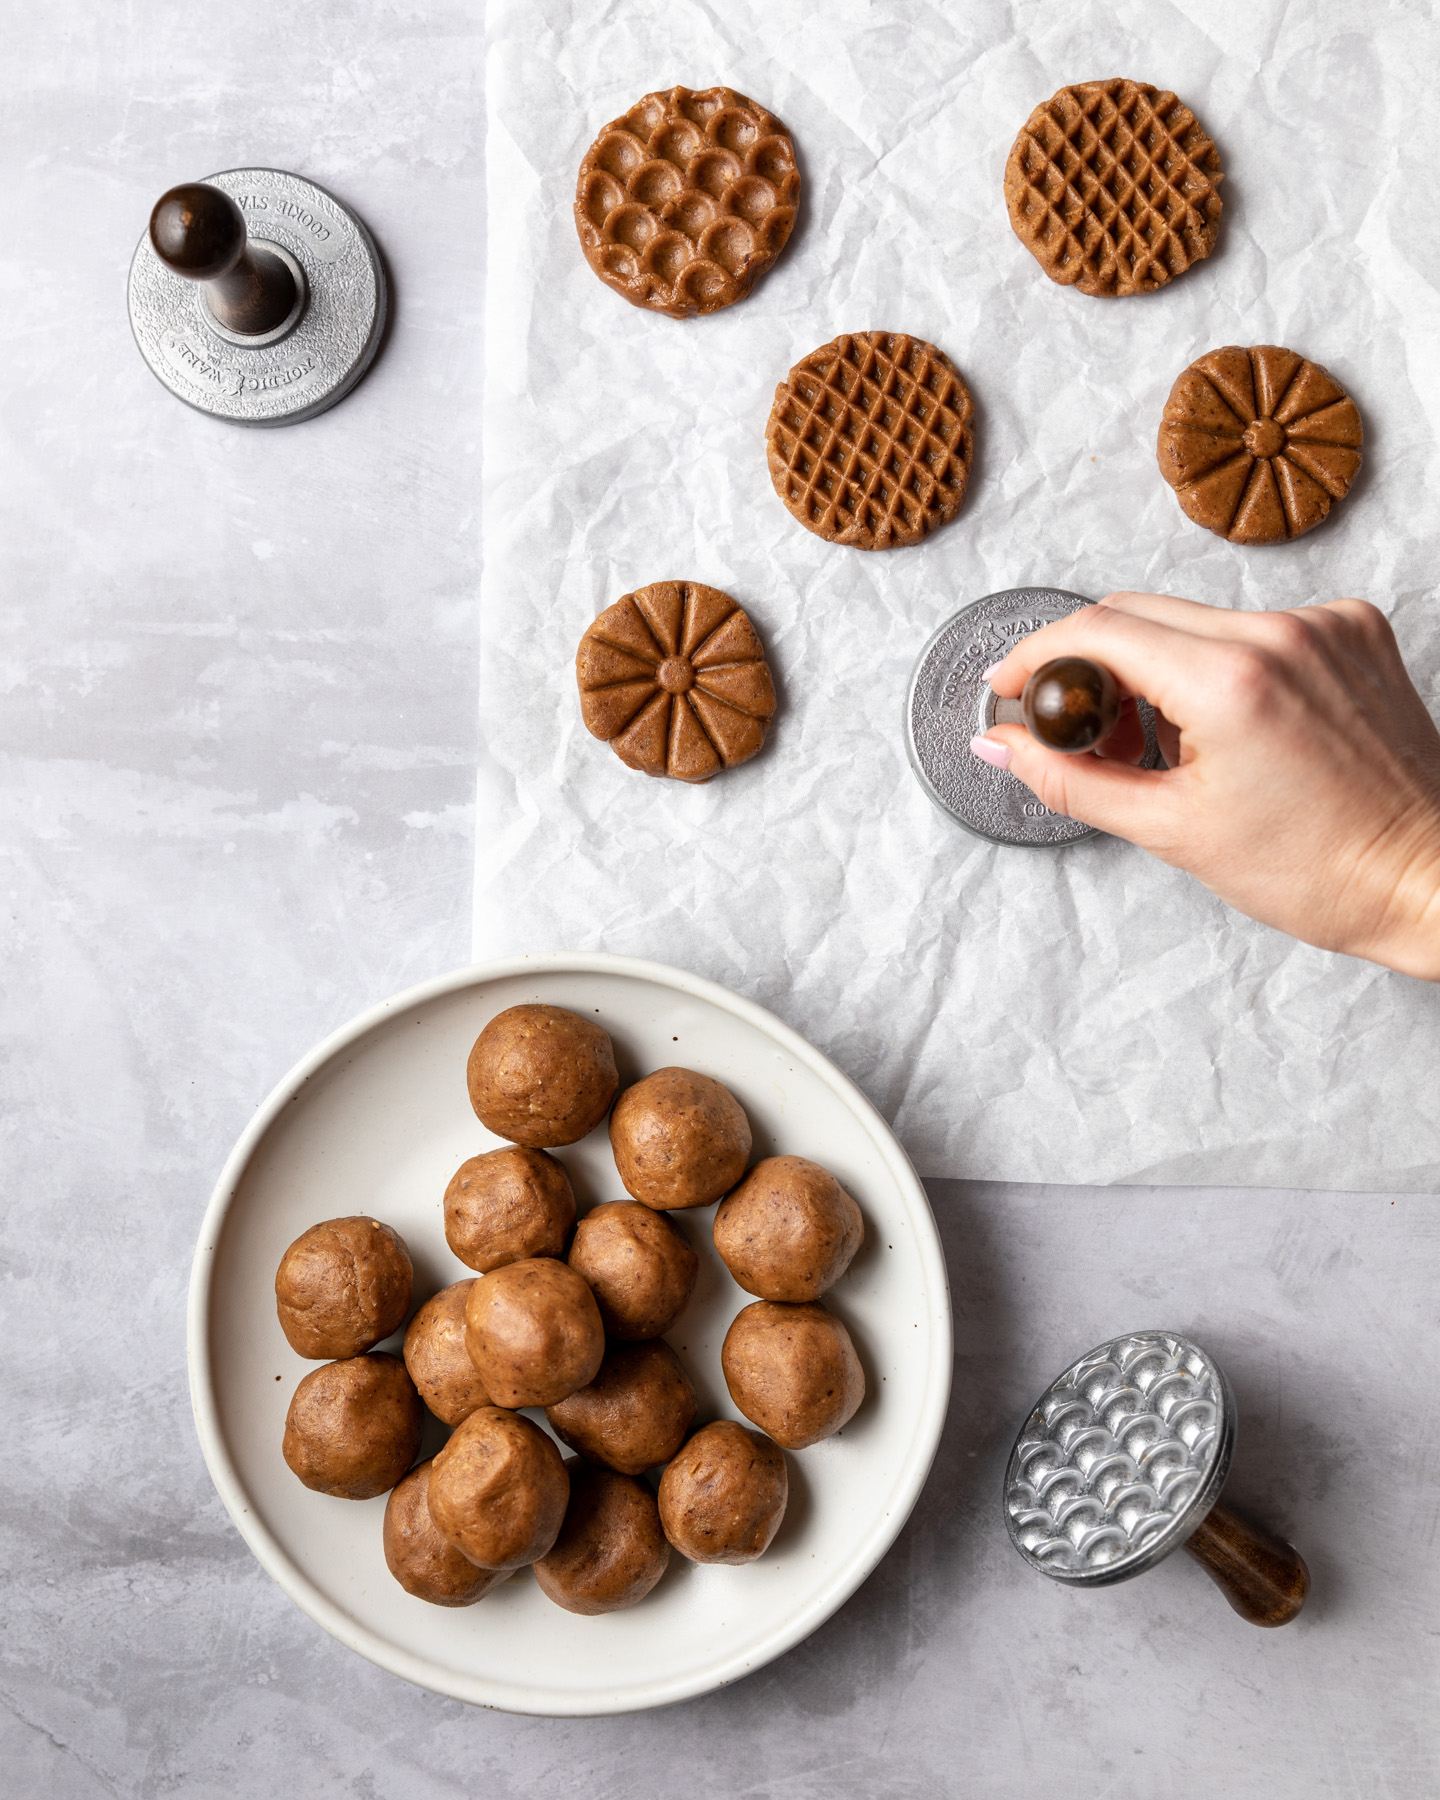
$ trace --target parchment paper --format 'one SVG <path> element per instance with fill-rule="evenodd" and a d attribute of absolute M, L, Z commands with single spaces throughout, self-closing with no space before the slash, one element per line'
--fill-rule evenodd
<path fill-rule="evenodd" d="M 926 801 L 907 766 L 900 714 L 911 664 L 935 625 L 970 598 L 1029 582 L 1098 595 L 1127 586 L 1255 609 L 1358 593 L 1386 606 L 1432 708 L 1440 653 L 1434 585 L 1440 335 L 1430 90 L 1440 33 L 1418 10 L 1284 4 L 920 6 L 907 2 L 491 0 L 488 68 L 489 283 L 476 956 L 575 947 L 647 955 L 707 974 L 766 1004 L 823 1048 L 878 1102 L 925 1174 L 1062 1182 L 1159 1181 L 1425 1190 L 1440 1187 L 1440 990 L 1306 947 L 1235 915 L 1187 878 L 1108 838 L 1053 853 L 993 848 L 967 836 Z M 576 167 L 595 131 L 648 90 L 730 84 L 777 111 L 798 142 L 806 193 L 789 249 L 747 301 L 707 320 L 675 322 L 628 307 L 583 263 L 571 215 Z M 1034 105 L 1065 82 L 1124 73 L 1177 90 L 1218 141 L 1227 175 L 1217 253 L 1158 295 L 1118 302 L 1089 299 L 1050 283 L 1010 230 L 1000 186 L 1007 149 Z M 978 458 L 962 516 L 917 548 L 868 554 L 820 542 L 791 519 L 770 488 L 761 439 L 775 384 L 797 358 L 842 331 L 876 328 L 929 337 L 961 366 L 977 401 Z M 1155 427 L 1173 377 L 1208 348 L 1266 342 L 1288 344 L 1329 367 L 1357 398 L 1367 429 L 1365 469 L 1329 523 L 1290 547 L 1236 548 L 1187 522 L 1154 463 Z M 697 790 L 630 772 L 580 724 L 572 657 L 588 620 L 634 586 L 672 577 L 717 584 L 746 606 L 767 644 L 783 705 L 762 758 Z"/>

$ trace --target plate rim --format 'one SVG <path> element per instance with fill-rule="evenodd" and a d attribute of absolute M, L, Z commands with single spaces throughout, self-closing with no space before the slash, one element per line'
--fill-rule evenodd
<path fill-rule="evenodd" d="M 609 1716 L 671 1705 L 730 1684 L 787 1652 L 825 1622 L 857 1591 L 890 1549 L 915 1506 L 935 1459 L 948 1408 L 952 1380 L 953 1328 L 947 1266 L 929 1198 L 903 1146 L 873 1103 L 829 1058 L 769 1010 L 709 979 L 653 960 L 604 953 L 559 951 L 486 960 L 420 983 L 365 1009 L 322 1040 L 283 1076 L 249 1120 L 225 1162 L 205 1210 L 192 1264 L 187 1303 L 187 1365 L 193 1418 L 207 1470 L 232 1522 L 260 1564 L 292 1602 L 339 1642 L 385 1670 L 433 1693 L 494 1710 L 547 1718 Z M 918 1249 L 934 1297 L 928 1309 L 932 1349 L 919 1418 L 883 1519 L 831 1581 L 755 1647 L 721 1656 L 700 1672 L 574 1697 L 529 1684 L 500 1685 L 482 1677 L 464 1676 L 403 1648 L 359 1622 L 330 1600 L 285 1552 L 255 1511 L 229 1453 L 213 1385 L 210 1350 L 210 1301 L 217 1246 L 239 1182 L 274 1122 L 320 1068 L 397 1014 L 466 988 L 537 973 L 625 975 L 709 1002 L 759 1029 L 818 1075 L 860 1119 L 900 1189 L 911 1191 Z"/>

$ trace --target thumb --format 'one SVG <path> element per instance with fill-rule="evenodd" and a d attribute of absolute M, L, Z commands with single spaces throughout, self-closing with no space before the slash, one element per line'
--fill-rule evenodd
<path fill-rule="evenodd" d="M 1088 754 L 1064 755 L 1041 746 L 1021 725 L 1000 725 L 972 742 L 972 749 L 993 766 L 1009 768 L 1051 811 L 1146 847 L 1171 836 L 1168 828 L 1175 799 L 1169 771 L 1141 769 L 1129 764 Z"/>

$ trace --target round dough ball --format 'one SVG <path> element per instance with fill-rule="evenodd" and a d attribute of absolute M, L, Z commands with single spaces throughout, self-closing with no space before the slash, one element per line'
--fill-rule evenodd
<path fill-rule="evenodd" d="M 465 1306 L 474 1280 L 461 1280 L 431 1297 L 417 1312 L 406 1331 L 403 1350 L 405 1364 L 425 1406 L 446 1425 L 456 1426 L 477 1409 L 492 1402 L 472 1362 L 465 1342 Z"/>
<path fill-rule="evenodd" d="M 440 1537 L 481 1568 L 510 1570 L 533 1562 L 550 1550 L 563 1521 L 569 1494 L 569 1481 L 564 1461 L 552 1440 L 529 1420 L 493 1405 L 475 1411 L 457 1428 L 431 1464 L 428 1500 L 431 1517 Z"/>
<path fill-rule="evenodd" d="M 783 1518 L 788 1498 L 788 1474 L 783 1452 L 767 1438 L 732 1421 L 716 1421 L 697 1432 L 665 1469 L 659 1486 L 658 1505 L 663 1528 L 671 1544 L 693 1562 L 737 1565 L 755 1560 L 768 1548 Z"/>
<path fill-rule="evenodd" d="M 628 1476 L 573 1461 L 567 1464 L 571 1485 L 570 1500 L 561 1530 L 550 1552 L 534 1565 L 535 1579 L 546 1596 L 569 1612 L 591 1616 L 621 1610 L 639 1602 L 653 1589 L 667 1568 L 671 1550 L 661 1525 L 656 1500 L 646 1485 Z"/>
<path fill-rule="evenodd" d="M 783 1305 L 760 1300 L 743 1309 L 732 1322 L 722 1346 L 722 1367 L 728 1390 L 738 1409 L 785 1448 L 801 1450 L 833 1434 L 849 1421 L 865 1397 L 864 1373 L 846 1326 L 819 1302 Z"/>
<path fill-rule="evenodd" d="M 288 1408 L 282 1448 L 286 1463 L 307 1488 L 338 1497 L 359 1500 L 372 1498 L 392 1488 L 406 1473 L 418 1454 L 423 1417 L 421 1401 L 401 1360 L 379 1352 L 330 1363 L 303 1377 Z"/>
<path fill-rule="evenodd" d="M 505 1407 L 550 1406 L 593 1380 L 604 1356 L 604 1332 L 595 1299 L 584 1279 L 566 1264 L 546 1257 L 504 1265 L 476 1282 L 467 1298 L 466 1342 L 470 1357 L 494 1404 Z"/>
<path fill-rule="evenodd" d="M 622 1341 L 650 1340 L 668 1329 L 689 1301 L 700 1265 L 696 1252 L 667 1217 L 636 1201 L 605 1203 L 592 1209 L 578 1224 L 567 1261 L 584 1278 L 593 1290 L 607 1334 Z"/>
<path fill-rule="evenodd" d="M 459 1607 L 475 1603 L 511 1574 L 505 1569 L 482 1569 L 467 1559 L 438 1533 L 429 1514 L 428 1493 L 431 1461 L 422 1462 L 390 1493 L 383 1526 L 383 1548 L 388 1569 L 408 1594 L 438 1606 Z"/>
<path fill-rule="evenodd" d="M 671 1347 L 660 1339 L 609 1348 L 595 1380 L 546 1410 L 547 1421 L 560 1438 L 585 1459 L 631 1476 L 672 1459 L 683 1442 L 699 1406 L 693 1385 Z"/>
<path fill-rule="evenodd" d="M 468 1059 L 467 1076 L 471 1104 L 483 1124 L 496 1135 L 532 1149 L 575 1143 L 601 1122 L 615 1095 L 619 1081 L 610 1037 L 601 1027 L 566 1009 L 540 1004 L 523 1004 L 506 1009 L 490 1021 L 475 1042 Z"/>
<path fill-rule="evenodd" d="M 530 1257 L 563 1257 L 576 1217 L 574 1196 L 566 1171 L 558 1161 L 537 1149 L 509 1146 L 466 1160 L 451 1180 L 444 1195 L 444 1228 L 448 1245 L 460 1261 L 482 1273 Z"/>
<path fill-rule="evenodd" d="M 347 1359 L 365 1352 L 399 1329 L 409 1308 L 414 1275 L 405 1241 L 390 1227 L 363 1214 L 327 1221 L 313 1226 L 292 1243 L 283 1255 L 275 1279 L 278 1318 L 289 1344 L 300 1356 L 313 1359 Z"/>
<path fill-rule="evenodd" d="M 776 1156 L 761 1160 L 719 1206 L 713 1224 L 714 1245 L 736 1282 L 747 1291 L 768 1301 L 800 1303 L 818 1299 L 844 1274 L 864 1238 L 863 1220 L 857 1204 L 824 1167 L 799 1156 Z"/>
<path fill-rule="evenodd" d="M 610 1126 L 611 1147 L 622 1183 L 635 1199 L 657 1210 L 706 1205 L 724 1195 L 744 1173 L 752 1143 L 749 1121 L 739 1103 L 720 1082 L 691 1070 L 669 1067 L 654 1072 L 626 1090 L 615 1105 Z"/>

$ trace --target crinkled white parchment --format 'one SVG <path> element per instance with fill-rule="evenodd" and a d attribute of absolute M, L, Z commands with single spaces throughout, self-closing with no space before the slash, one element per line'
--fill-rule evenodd
<path fill-rule="evenodd" d="M 1158 1181 L 1427 1190 L 1440 1186 L 1440 990 L 1296 943 L 1236 915 L 1184 876 L 1111 839 L 1049 853 L 991 847 L 966 835 L 925 800 L 905 760 L 901 705 L 914 659 L 936 625 L 967 600 L 1018 584 L 1161 590 L 1250 609 L 1360 593 L 1388 609 L 1423 692 L 1436 705 L 1440 268 L 1428 119 L 1440 32 L 1413 8 L 1298 7 L 1279 1 L 1060 6 L 797 0 L 490 0 L 488 82 L 489 275 L 482 676 L 475 955 L 584 947 L 649 956 L 706 974 L 767 1005 L 818 1044 L 874 1098 L 926 1174 L 1063 1182 Z M 677 322 L 628 307 L 583 262 L 571 214 L 577 164 L 598 128 L 649 89 L 732 85 L 776 111 L 797 139 L 806 190 L 790 247 L 748 300 L 709 319 Z M 1115 74 L 1175 88 L 1218 141 L 1227 175 L 1218 252 L 1157 296 L 1093 300 L 1050 283 L 1011 232 L 1001 192 L 1005 155 L 1031 108 L 1065 82 Z M 905 330 L 938 343 L 963 370 L 977 402 L 977 460 L 962 516 L 917 548 L 868 554 L 822 542 L 795 523 L 771 490 L 761 439 L 775 384 L 799 357 L 843 330 Z M 1330 522 L 1291 547 L 1236 548 L 1187 522 L 1155 467 L 1155 428 L 1174 375 L 1216 345 L 1285 343 L 1328 366 L 1356 396 L 1366 425 L 1366 466 Z M 747 608 L 767 644 L 783 705 L 765 755 L 697 790 L 633 773 L 582 728 L 572 672 L 576 642 L 594 614 L 635 586 L 672 577 L 717 584 Z"/>

